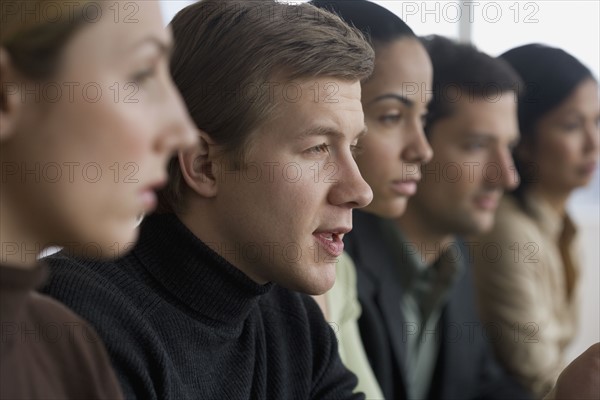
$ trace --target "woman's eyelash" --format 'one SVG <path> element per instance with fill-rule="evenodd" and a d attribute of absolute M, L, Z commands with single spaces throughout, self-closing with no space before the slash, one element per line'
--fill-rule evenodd
<path fill-rule="evenodd" d="M 141 71 L 133 75 L 132 80 L 133 82 L 138 83 L 142 83 L 154 75 L 155 71 L 155 67 L 153 67 Z"/>
<path fill-rule="evenodd" d="M 350 146 L 351 152 L 354 158 L 355 158 L 362 153 L 363 149 L 363 147 L 357 144 L 358 145 L 352 145 Z"/>
<path fill-rule="evenodd" d="M 398 114 L 394 114 L 396 115 L 385 115 L 381 117 L 380 116 L 380 121 L 385 122 L 395 122 L 399 121 L 402 117 L 402 115 Z"/>

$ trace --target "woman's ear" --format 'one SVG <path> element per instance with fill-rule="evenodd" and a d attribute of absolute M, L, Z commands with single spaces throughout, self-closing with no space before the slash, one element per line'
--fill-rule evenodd
<path fill-rule="evenodd" d="M 195 147 L 180 151 L 178 156 L 180 167 L 184 180 L 193 192 L 202 197 L 209 198 L 216 196 L 217 192 L 217 180 L 215 176 L 216 151 L 214 142 L 206 132 L 199 130 L 199 142 Z"/>
<path fill-rule="evenodd" d="M 5 141 L 14 134 L 15 130 L 23 105 L 20 100 L 21 92 L 19 86 L 20 79 L 12 64 L 10 56 L 4 48 L 0 47 L 0 141 Z"/>

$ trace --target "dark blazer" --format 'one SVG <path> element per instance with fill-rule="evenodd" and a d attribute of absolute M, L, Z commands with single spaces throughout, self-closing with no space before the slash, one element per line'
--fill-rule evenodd
<path fill-rule="evenodd" d="M 386 399 L 390 400 L 407 398 L 405 383 L 405 371 L 412 366 L 405 364 L 406 325 L 399 306 L 402 289 L 397 266 L 388 247 L 381 237 L 376 216 L 355 210 L 352 232 L 344 237 L 346 249 L 356 263 L 358 294 L 362 309 L 359 326 L 366 353 Z M 467 258 L 469 253 L 464 250 L 465 271 L 453 287 L 441 315 L 436 338 L 442 342 L 428 397 L 430 399 L 519 399 L 531 397 L 519 384 L 506 374 L 496 361 L 489 344 L 498 334 L 507 335 L 513 332 L 499 332 L 495 326 L 482 326 L 477 313 L 471 271 Z"/>

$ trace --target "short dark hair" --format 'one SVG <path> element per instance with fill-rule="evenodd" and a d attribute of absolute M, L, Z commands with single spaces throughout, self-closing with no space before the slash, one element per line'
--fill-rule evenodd
<path fill-rule="evenodd" d="M 515 102 L 521 86 L 521 79 L 511 66 L 504 60 L 492 57 L 480 51 L 473 45 L 455 42 L 447 38 L 435 34 L 421 39 L 431 59 L 433 67 L 433 95 L 428 107 L 428 111 L 425 129 L 426 134 L 430 134 L 430 128 L 435 122 L 448 116 L 453 112 L 453 103 L 463 96 L 479 98 L 488 96 L 491 89 L 494 93 L 515 92 Z M 448 88 L 456 89 L 458 94 L 449 98 Z"/>
<path fill-rule="evenodd" d="M 380 5 L 364 0 L 311 0 L 309 3 L 319 8 L 325 9 L 334 13 L 341 17 L 344 21 L 360 30 L 370 41 L 373 46 L 384 45 L 388 44 L 396 40 L 407 37 L 417 39 L 413 31 L 403 20 L 393 13 Z"/>
<path fill-rule="evenodd" d="M 535 143 L 535 137 L 538 133 L 535 128 L 541 118 L 568 98 L 579 85 L 587 79 L 594 79 L 592 72 L 573 56 L 561 49 L 538 44 L 528 44 L 509 50 L 499 57 L 509 63 L 519 74 L 524 82 L 518 106 L 519 125 L 522 139 L 521 145 Z M 515 166 L 521 178 L 520 183 L 513 193 L 524 205 L 524 195 L 530 185 L 537 180 L 533 169 L 522 160 L 517 149 L 515 149 L 514 156 Z"/>
<path fill-rule="evenodd" d="M 290 5 L 270 0 L 249 1 L 235 0 L 201 1 L 185 8 L 176 15 L 171 23 L 174 35 L 175 46 L 171 64 L 173 79 L 180 92 L 197 127 L 209 134 L 238 169 L 243 163 L 246 146 L 251 135 L 270 114 L 274 107 L 266 88 L 251 99 L 244 96 L 246 88 L 264 88 L 271 78 L 287 81 L 315 77 L 328 77 L 351 81 L 361 81 L 372 73 L 374 65 L 374 51 L 359 30 L 350 27 L 335 15 L 307 4 Z M 173 158 L 169 165 L 169 183 L 160 196 L 161 211 L 182 211 L 184 184 L 177 160 Z"/>

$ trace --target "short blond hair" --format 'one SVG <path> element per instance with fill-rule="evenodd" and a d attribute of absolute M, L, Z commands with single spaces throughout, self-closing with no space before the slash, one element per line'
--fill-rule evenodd
<path fill-rule="evenodd" d="M 360 31 L 348 25 L 335 15 L 306 3 L 293 5 L 270 0 L 223 0 L 219 1 L 200 1 L 180 11 L 171 22 L 175 41 L 175 47 L 171 63 L 172 78 L 180 91 L 191 115 L 198 128 L 208 133 L 219 146 L 235 168 L 242 166 L 250 135 L 268 118 L 274 107 L 272 97 L 258 88 L 269 87 L 270 80 L 279 80 L 284 84 L 302 78 L 328 77 L 348 81 L 361 81 L 372 73 L 374 65 L 374 51 Z M 169 167 L 169 183 L 160 195 L 160 211 L 182 212 L 185 186 L 177 160 L 172 158 Z"/>

